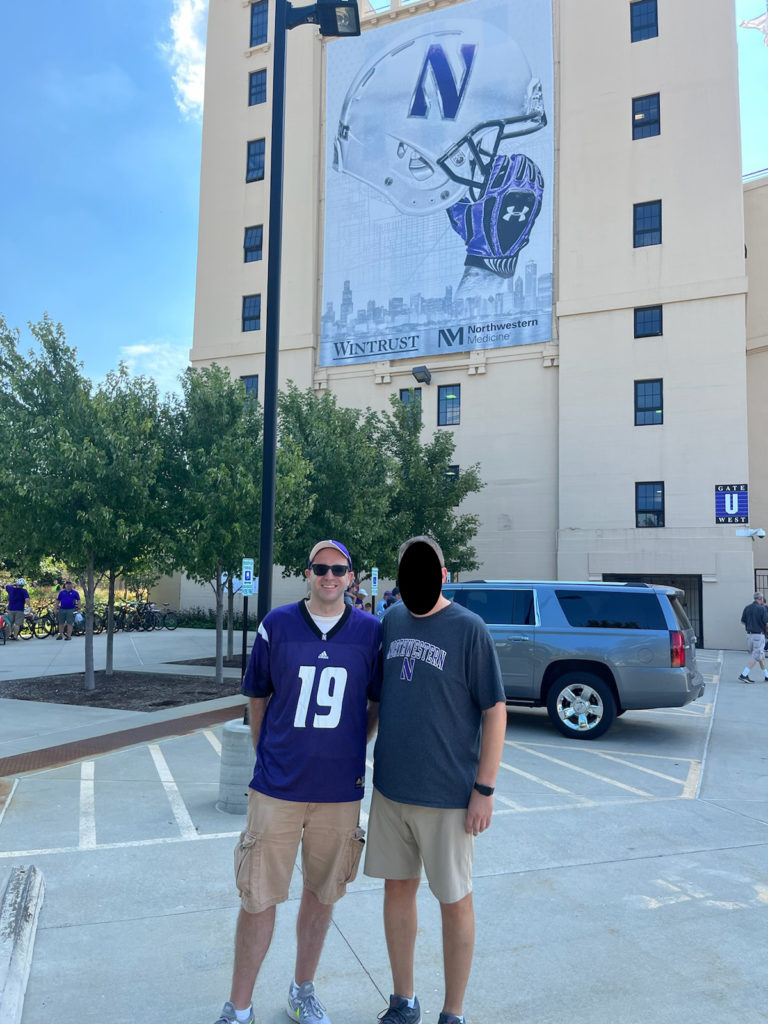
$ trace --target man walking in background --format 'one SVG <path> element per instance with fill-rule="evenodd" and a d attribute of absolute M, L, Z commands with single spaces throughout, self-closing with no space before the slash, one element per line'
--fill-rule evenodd
<path fill-rule="evenodd" d="M 763 671 L 764 679 L 768 682 L 768 675 L 765 664 L 765 645 L 766 637 L 765 630 L 768 623 L 768 612 L 762 592 L 755 591 L 753 598 L 753 602 L 744 608 L 741 618 L 747 632 L 747 646 L 750 659 L 744 670 L 740 673 L 739 678 L 742 682 L 753 683 L 749 672 L 757 662 Z"/>

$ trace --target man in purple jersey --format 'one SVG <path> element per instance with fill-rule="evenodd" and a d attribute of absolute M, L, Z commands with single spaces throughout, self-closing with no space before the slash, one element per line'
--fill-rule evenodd
<path fill-rule="evenodd" d="M 7 612 L 7 618 L 11 626 L 10 640 L 17 640 L 20 629 L 23 624 L 25 612 L 30 609 L 30 596 L 26 588 L 26 584 L 24 578 L 17 578 L 14 584 L 9 584 L 5 588 L 8 595 Z"/>
<path fill-rule="evenodd" d="M 366 742 L 377 726 L 381 681 L 381 626 L 376 618 L 346 604 L 344 594 L 353 579 L 351 559 L 344 544 L 326 539 L 312 547 L 306 572 L 310 596 L 298 603 L 272 609 L 261 622 L 241 688 L 249 700 L 250 721 L 257 758 L 252 781 L 246 827 L 235 850 L 235 879 L 242 901 L 236 930 L 233 978 L 230 996 L 215 1024 L 253 1024 L 252 991 L 273 934 L 277 903 L 286 901 L 299 844 L 302 851 L 303 892 L 297 920 L 297 950 L 294 977 L 289 990 L 287 1012 L 298 1024 L 331 1024 L 324 1007 L 315 994 L 313 981 L 334 906 L 356 875 L 365 832 L 359 827 L 360 802 L 364 791 Z"/>
<path fill-rule="evenodd" d="M 80 593 L 73 589 L 72 580 L 66 580 L 63 588 L 57 595 L 56 603 L 58 630 L 56 639 L 71 640 L 76 613 L 80 610 Z"/>

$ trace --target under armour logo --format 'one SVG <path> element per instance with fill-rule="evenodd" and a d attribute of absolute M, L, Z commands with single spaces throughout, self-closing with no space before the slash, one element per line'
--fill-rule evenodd
<path fill-rule="evenodd" d="M 329 657 L 326 651 L 322 651 L 318 656 L 318 660 L 328 660 Z"/>
<path fill-rule="evenodd" d="M 517 211 L 513 205 L 507 208 L 507 212 L 503 215 L 503 219 L 507 221 L 511 220 L 514 215 L 521 223 L 525 221 L 530 210 L 528 206 L 523 207 L 522 211 Z"/>

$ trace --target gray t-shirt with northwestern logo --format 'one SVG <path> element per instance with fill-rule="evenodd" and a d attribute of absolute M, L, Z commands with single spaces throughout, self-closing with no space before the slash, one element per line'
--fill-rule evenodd
<path fill-rule="evenodd" d="M 431 616 L 414 617 L 401 602 L 383 618 L 383 677 L 378 734 L 374 750 L 374 785 L 385 797 L 398 802 L 434 807 L 459 808 L 467 807 L 476 775 L 480 749 L 482 711 L 505 699 L 501 675 L 493 641 L 482 618 L 453 603 Z"/>

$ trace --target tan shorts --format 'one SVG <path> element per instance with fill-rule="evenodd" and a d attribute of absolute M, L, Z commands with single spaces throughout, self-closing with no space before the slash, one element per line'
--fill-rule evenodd
<path fill-rule="evenodd" d="M 374 877 L 402 880 L 420 878 L 422 863 L 431 890 L 440 903 L 454 903 L 472 892 L 472 874 L 474 837 L 465 831 L 466 809 L 424 807 L 391 801 L 374 788 L 369 818 L 369 838 L 364 867 L 365 874 Z"/>
<path fill-rule="evenodd" d="M 347 884 L 355 878 L 364 843 L 364 830 L 358 826 L 360 801 L 337 803 L 305 803 L 279 800 L 250 789 L 246 829 L 242 832 L 234 853 L 235 879 L 243 907 L 248 913 L 258 913 L 287 899 L 298 847 L 301 841 L 304 884 L 323 904 L 333 904 L 345 894 Z"/>

